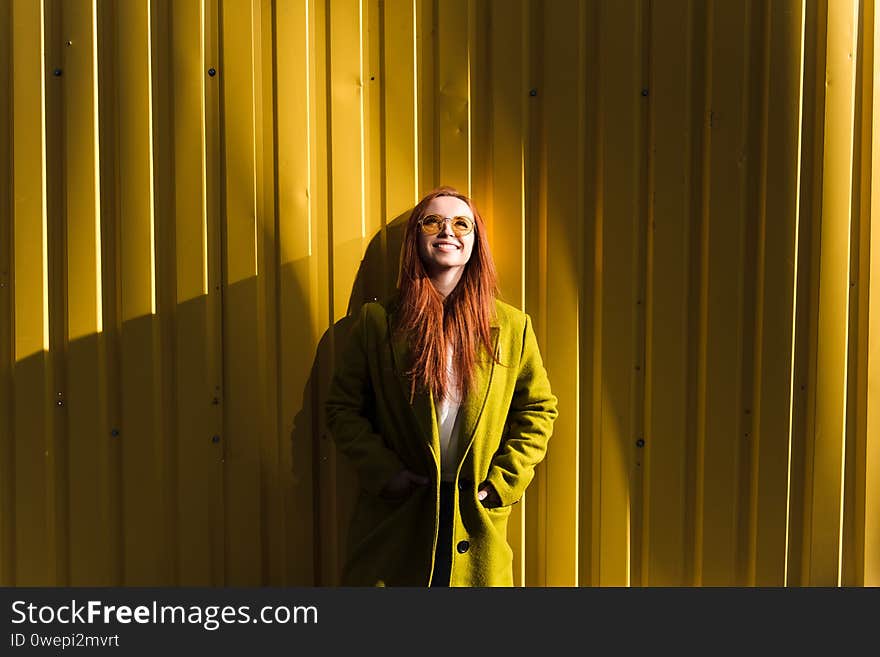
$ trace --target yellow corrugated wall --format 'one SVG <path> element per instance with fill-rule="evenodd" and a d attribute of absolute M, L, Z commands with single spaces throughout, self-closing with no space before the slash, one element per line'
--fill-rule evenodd
<path fill-rule="evenodd" d="M 0 585 L 331 585 L 336 583 L 355 476 L 324 431 L 321 406 L 348 312 L 394 287 L 403 220 L 417 199 L 441 182 L 471 194 L 487 220 L 505 300 L 530 312 L 561 411 L 547 457 L 511 522 L 516 582 L 527 585 L 880 585 L 880 228 L 880 122 L 880 14 L 868 0 L 0 0 Z"/>

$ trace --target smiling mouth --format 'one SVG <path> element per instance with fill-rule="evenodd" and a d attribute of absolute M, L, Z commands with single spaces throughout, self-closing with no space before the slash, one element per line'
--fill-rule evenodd
<path fill-rule="evenodd" d="M 434 244 L 434 248 L 446 251 L 459 250 L 462 248 L 454 244 L 448 243 L 438 243 Z"/>

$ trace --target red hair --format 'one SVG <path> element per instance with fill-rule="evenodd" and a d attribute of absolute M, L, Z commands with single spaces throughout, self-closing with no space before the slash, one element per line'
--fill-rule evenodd
<path fill-rule="evenodd" d="M 405 374 L 411 381 L 410 402 L 414 396 L 416 388 L 432 392 L 435 399 L 443 398 L 449 385 L 446 356 L 448 345 L 452 342 L 454 370 L 458 373 L 462 399 L 466 396 L 472 385 L 478 353 L 481 349 L 497 362 L 492 345 L 490 325 L 495 315 L 495 299 L 498 294 L 497 275 L 487 239 L 485 225 L 480 214 L 471 199 L 448 186 L 441 186 L 429 193 L 415 206 L 407 222 L 401 253 L 401 263 L 398 285 L 400 293 L 400 311 L 396 313 L 395 332 L 404 335 L 415 361 Z M 453 291 L 444 299 L 431 281 L 418 250 L 419 224 L 430 201 L 439 196 L 457 197 L 468 205 L 475 219 L 474 246 L 461 278 Z"/>

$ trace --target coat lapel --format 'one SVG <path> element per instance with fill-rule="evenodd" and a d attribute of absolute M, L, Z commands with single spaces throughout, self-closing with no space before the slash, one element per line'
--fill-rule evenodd
<path fill-rule="evenodd" d="M 485 405 L 494 372 L 495 365 L 494 360 L 483 353 L 481 359 L 476 362 L 474 374 L 473 386 L 470 392 L 464 399 L 460 408 L 461 420 L 460 424 L 461 432 L 459 443 L 459 455 L 462 460 L 467 453 L 473 441 L 476 427 Z M 498 354 L 498 345 L 499 327 L 495 325 L 490 326 L 493 353 Z"/>

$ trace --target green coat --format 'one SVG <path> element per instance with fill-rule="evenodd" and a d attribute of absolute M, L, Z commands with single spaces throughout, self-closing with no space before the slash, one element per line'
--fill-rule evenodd
<path fill-rule="evenodd" d="M 360 489 L 348 530 L 346 562 L 342 574 L 342 586 L 427 586 L 432 575 L 439 520 L 440 442 L 433 395 L 419 392 L 410 405 L 408 384 L 402 374 L 413 362 L 403 339 L 390 340 L 390 327 L 398 299 L 397 293 L 386 301 L 365 303 L 353 326 L 345 351 L 339 355 L 325 408 L 327 425 L 340 451 L 351 459 L 359 475 Z M 496 316 L 491 335 L 502 367 L 484 357 L 477 364 L 472 392 L 463 400 L 459 460 L 453 528 L 451 586 L 512 586 L 512 553 L 506 537 L 509 514 L 534 476 L 534 467 L 543 459 L 557 413 L 557 399 L 552 393 L 528 314 L 496 299 Z M 411 496 L 391 501 L 377 495 L 391 477 L 404 468 L 429 478 L 431 483 L 415 488 Z M 485 480 L 492 483 L 501 500 L 501 507 L 487 509 L 477 498 L 478 485 Z"/>

